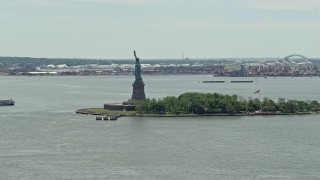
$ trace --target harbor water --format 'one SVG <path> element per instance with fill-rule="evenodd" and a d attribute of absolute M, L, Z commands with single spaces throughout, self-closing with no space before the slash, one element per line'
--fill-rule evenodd
<path fill-rule="evenodd" d="M 0 179 L 22 179 L 26 180 L 59 179 L 102 179 L 136 179 L 141 180 L 164 179 L 278 179 L 320 179 L 320 114 L 308 115 L 280 116 L 220 117 L 186 117 L 176 118 L 123 117 L 115 121 L 96 121 L 95 116 L 75 114 L 75 110 L 83 108 L 102 107 L 104 103 L 123 102 L 131 97 L 134 76 L 129 76 L 0 76 L 0 99 L 14 99 L 15 106 L 0 106 Z M 198 76 L 179 76 L 143 76 L 146 96 L 150 98 L 160 98 L 170 95 L 175 96 L 185 92 L 216 92 L 224 94 L 234 94 L 246 98 L 257 98 L 255 91 L 260 90 L 262 98 L 266 97 L 276 100 L 280 97 L 288 99 L 309 100 L 320 100 L 320 77 L 285 77 L 267 78 L 213 77 L 208 75 Z M 229 83 L 234 80 L 254 81 L 251 83 Z M 225 83 L 200 83 L 203 81 L 225 81 Z"/>

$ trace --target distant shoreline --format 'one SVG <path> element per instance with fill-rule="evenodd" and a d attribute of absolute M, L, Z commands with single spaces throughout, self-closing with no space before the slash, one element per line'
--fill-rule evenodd
<path fill-rule="evenodd" d="M 267 78 L 286 77 L 320 77 L 320 75 L 298 75 L 294 76 L 286 75 L 273 75 L 265 76 L 261 75 L 247 76 L 233 76 L 223 75 L 203 74 L 189 74 L 191 73 L 181 74 L 168 73 L 166 74 L 142 74 L 145 76 L 171 76 L 169 75 L 176 76 L 203 76 L 211 76 L 214 78 L 222 78 L 226 77 L 235 78 Z M 7 76 L 26 77 L 46 77 L 50 76 L 59 77 L 74 77 L 97 76 L 132 76 L 132 74 L 99 74 L 93 75 L 73 74 L 52 74 L 48 73 L 32 74 L 13 75 L 7 74 L 1 74 L 0 72 L 0 76 Z"/>

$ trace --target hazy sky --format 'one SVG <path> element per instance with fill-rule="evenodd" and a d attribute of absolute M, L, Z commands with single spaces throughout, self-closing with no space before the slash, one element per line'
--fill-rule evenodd
<path fill-rule="evenodd" d="M 320 9 L 319 0 L 0 0 L 0 56 L 60 57 L 77 58 L 93 58 L 110 59 L 133 58 L 132 50 L 136 49 L 139 58 L 182 58 L 182 54 L 189 58 L 252 57 L 282 57 L 292 54 L 300 54 L 310 57 L 320 57 Z"/>

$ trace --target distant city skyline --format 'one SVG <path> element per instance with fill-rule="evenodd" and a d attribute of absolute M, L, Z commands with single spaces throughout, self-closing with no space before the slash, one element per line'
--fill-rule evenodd
<path fill-rule="evenodd" d="M 129 58 L 133 59 L 133 50 L 137 50 L 137 54 L 141 59 L 188 58 L 277 57 L 284 57 L 291 54 L 301 54 L 310 58 L 320 58 L 320 0 L 203 0 L 199 1 L 187 0 L 42 0 L 0 0 L 0 56 L 13 56 L 59 58 L 124 59 Z"/>

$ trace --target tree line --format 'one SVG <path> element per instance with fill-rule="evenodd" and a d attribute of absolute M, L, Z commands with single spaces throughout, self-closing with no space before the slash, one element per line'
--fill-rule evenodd
<path fill-rule="evenodd" d="M 311 101 L 291 100 L 287 100 L 283 98 L 279 98 L 277 102 L 274 101 L 268 98 L 264 98 L 261 102 L 259 99 L 246 99 L 240 98 L 236 95 L 226 95 L 215 93 L 188 93 L 190 92 L 179 95 L 178 97 L 172 96 L 168 96 L 164 98 L 160 99 L 147 99 L 138 103 L 137 108 L 137 113 L 154 114 L 227 114 L 250 113 L 258 112 L 269 113 L 281 112 L 282 113 L 310 112 L 313 111 L 318 113 L 320 106 L 319 102 L 315 100 Z"/>

